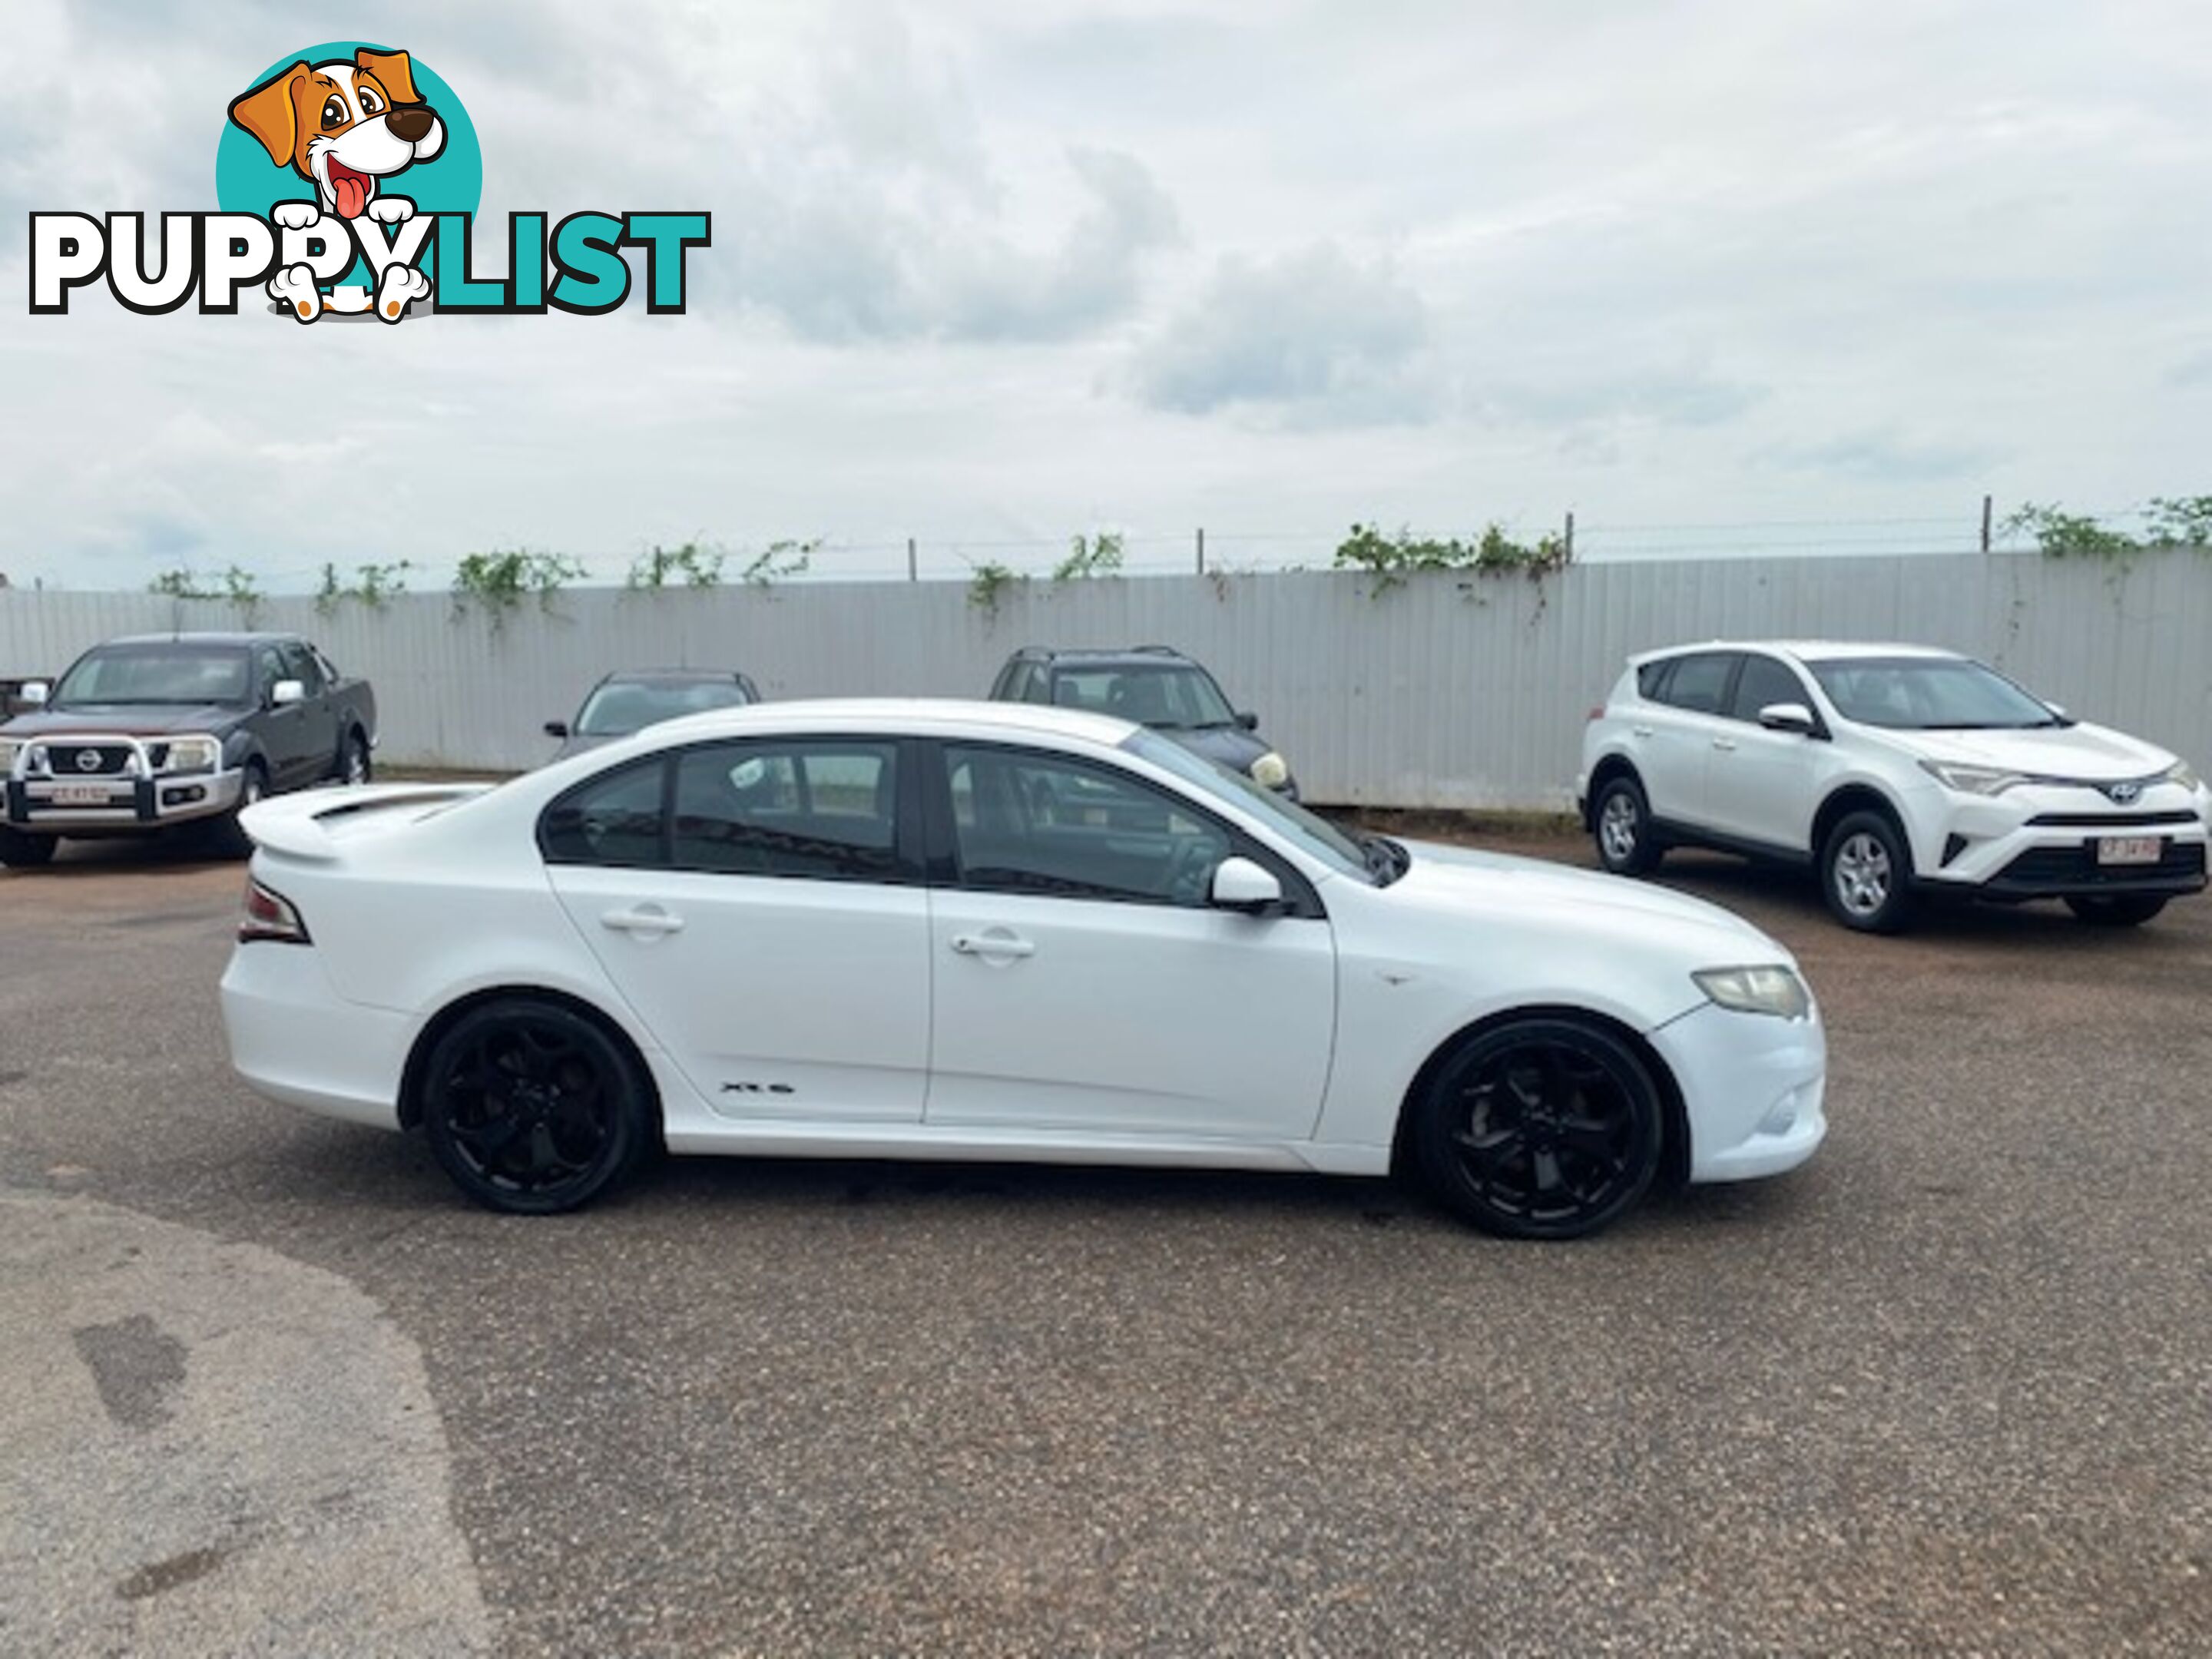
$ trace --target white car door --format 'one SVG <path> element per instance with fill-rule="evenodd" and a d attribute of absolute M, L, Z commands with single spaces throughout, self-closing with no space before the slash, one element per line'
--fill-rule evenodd
<path fill-rule="evenodd" d="M 900 744 L 882 741 L 796 738 L 706 744 L 618 769 L 576 789 L 549 809 L 543 834 L 550 881 L 568 914 L 623 995 L 713 1110 L 731 1118 L 918 1122 L 927 1082 L 930 964 L 928 908 L 918 859 L 909 864 L 897 834 Z"/>
<path fill-rule="evenodd" d="M 931 890 L 934 1004 L 928 1123 L 1248 1140 L 1309 1139 L 1326 1088 L 1335 1016 L 1335 957 L 1330 924 L 1289 866 L 1270 862 L 1305 912 L 1265 918 L 1212 908 L 1207 901 L 1213 869 L 1232 852 L 1257 853 L 1182 798 L 1118 769 L 1041 750 L 946 743 L 929 771 L 951 878 Z"/>
<path fill-rule="evenodd" d="M 1680 656 L 1632 716 L 1638 759 L 1650 812 L 1658 818 L 1700 828 L 1708 827 L 1707 778 L 1716 741 L 1725 734 L 1729 723 L 1721 716 L 1737 653 L 1708 650 Z"/>
<path fill-rule="evenodd" d="M 1753 652 L 1746 654 L 1730 702 L 1730 718 L 1715 737 L 1706 787 L 1711 828 L 1743 840 L 1797 853 L 1808 851 L 1820 768 L 1826 744 L 1802 732 L 1769 730 L 1759 725 L 1759 710 L 1775 703 L 1798 703 L 1810 710 L 1817 706 L 1795 671 L 1778 659 Z"/>

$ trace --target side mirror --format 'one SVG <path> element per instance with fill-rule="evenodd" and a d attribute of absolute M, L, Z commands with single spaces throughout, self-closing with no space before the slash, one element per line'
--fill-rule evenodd
<path fill-rule="evenodd" d="M 1259 723 L 1259 717 L 1255 712 L 1248 711 L 1236 713 L 1235 719 L 1237 726 L 1248 732 L 1255 732 Z"/>
<path fill-rule="evenodd" d="M 2063 720 L 2071 719 L 2064 706 L 2051 702 L 2046 702 L 2045 706 L 2053 716 Z M 30 689 L 27 685 L 25 689 L 27 695 Z"/>
<path fill-rule="evenodd" d="M 1810 708 L 1800 702 L 1782 702 L 1766 705 L 1759 711 L 1759 722 L 1763 727 L 1771 730 L 1810 735 L 1817 731 L 1817 723 Z"/>
<path fill-rule="evenodd" d="M 545 722 L 543 728 L 544 734 L 548 737 L 564 739 L 570 734 L 568 724 L 563 720 L 556 720 Z"/>
<path fill-rule="evenodd" d="M 298 679 L 283 679 L 276 682 L 271 689 L 270 702 L 272 707 L 280 708 L 297 704 L 305 700 L 305 684 Z"/>
<path fill-rule="evenodd" d="M 1280 908 L 1284 902 L 1281 884 L 1273 874 L 1250 860 L 1233 856 L 1222 860 L 1214 872 L 1211 890 L 1211 902 L 1214 907 L 1257 915 L 1270 914 Z"/>
<path fill-rule="evenodd" d="M 19 690 L 18 699 L 27 707 L 35 708 L 46 706 L 52 691 L 48 683 L 36 680 L 25 683 Z"/>

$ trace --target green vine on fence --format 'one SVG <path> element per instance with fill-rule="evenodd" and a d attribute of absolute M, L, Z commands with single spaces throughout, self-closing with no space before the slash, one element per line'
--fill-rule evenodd
<path fill-rule="evenodd" d="M 2126 568 L 2138 554 L 2156 547 L 2181 547 L 2201 552 L 2212 551 L 2212 495 L 2176 498 L 2154 497 L 2140 512 L 2145 532 L 2139 536 L 2113 528 L 2091 515 L 2066 513 L 2057 504 L 2025 503 L 2001 522 L 2000 532 L 2008 538 L 2027 536 L 2045 557 L 2105 560 Z"/>
<path fill-rule="evenodd" d="M 1469 573 L 1483 578 L 1519 574 L 1540 585 L 1545 577 L 1565 568 L 1571 561 L 1571 549 L 1561 536 L 1546 534 L 1529 544 L 1510 539 L 1498 523 L 1492 522 L 1474 542 L 1456 538 L 1417 538 L 1403 526 L 1394 535 L 1384 535 L 1376 526 L 1353 524 L 1350 536 L 1334 551 L 1334 568 L 1359 569 L 1372 579 L 1371 597 L 1378 598 L 1418 573 Z"/>
<path fill-rule="evenodd" d="M 452 586 L 455 617 L 462 616 L 471 603 L 483 606 L 495 627 L 526 597 L 535 595 L 541 609 L 550 611 L 552 599 L 562 585 L 587 574 L 585 565 L 564 556 L 525 550 L 507 550 L 465 555 L 459 562 Z"/>
<path fill-rule="evenodd" d="M 406 574 L 416 568 L 411 561 L 404 559 L 386 563 L 364 563 L 356 567 L 356 579 L 350 583 L 342 581 L 334 563 L 325 562 L 314 603 L 318 614 L 326 617 L 334 614 L 343 601 L 351 600 L 363 604 L 374 611 L 383 611 L 393 597 L 407 592 Z"/>
<path fill-rule="evenodd" d="M 695 539 L 669 550 L 656 544 L 632 562 L 623 585 L 629 591 L 656 591 L 678 585 L 694 589 L 707 589 L 719 586 L 727 554 Z"/>
<path fill-rule="evenodd" d="M 996 619 L 1001 601 L 1006 591 L 1015 584 L 1027 579 L 1002 563 L 994 560 L 971 565 L 972 572 L 967 592 L 968 604 L 985 611 L 993 622 Z"/>
<path fill-rule="evenodd" d="M 1054 584 L 1121 574 L 1124 562 L 1123 538 L 1115 532 L 1102 532 L 1087 538 L 1079 533 L 1071 538 L 1071 552 L 1054 568 L 1050 578 Z"/>
<path fill-rule="evenodd" d="M 806 540 L 787 539 L 775 541 L 744 565 L 738 574 L 738 580 L 748 586 L 765 589 L 776 582 L 801 575 L 810 569 L 813 556 L 822 544 L 819 538 Z"/>

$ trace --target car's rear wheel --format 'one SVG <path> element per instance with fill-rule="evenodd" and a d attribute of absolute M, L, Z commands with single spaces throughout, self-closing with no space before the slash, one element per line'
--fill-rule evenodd
<path fill-rule="evenodd" d="M 1888 933 L 1901 931 L 1910 920 L 1914 903 L 1910 854 L 1901 833 L 1886 813 L 1869 810 L 1849 813 L 1831 831 L 1821 854 L 1820 874 L 1825 900 L 1832 915 L 1846 927 L 1862 932 Z"/>
<path fill-rule="evenodd" d="M 1640 875 L 1656 867 L 1664 850 L 1653 833 L 1646 798 L 1639 784 L 1632 777 L 1620 776 L 1608 781 L 1599 792 L 1593 815 L 1594 834 L 1601 865 L 1611 872 L 1626 875 Z"/>
<path fill-rule="evenodd" d="M 465 1194 L 488 1207 L 517 1213 L 544 1214 L 574 1209 L 597 1197 L 632 1170 L 648 1140 L 647 1087 L 632 1058 L 599 1025 L 565 1006 L 536 999 L 510 997 L 470 1010 L 440 1037 L 420 1073 L 421 1120 L 434 1156 Z"/>
<path fill-rule="evenodd" d="M 52 835 L 27 832 L 0 826 L 0 866 L 20 867 L 42 866 L 52 860 L 57 849 L 58 837 Z"/>
<path fill-rule="evenodd" d="M 1644 1196 L 1661 1165 L 1663 1114 L 1660 1092 L 1646 1066 L 1624 1042 L 1594 1022 L 1547 1015 L 1514 1020 L 1475 1036 L 1444 1060 L 1412 1108 L 1417 1164 L 1432 1193 L 1460 1218 L 1488 1232 L 1520 1238 L 1560 1240 L 1588 1236 L 1611 1224 Z"/>
<path fill-rule="evenodd" d="M 2093 925 L 2110 927 L 2130 927 L 2143 924 L 2161 913 L 2168 901 L 2164 895 L 2069 896 L 2064 902 L 2080 921 Z"/>
<path fill-rule="evenodd" d="M 349 733 L 342 748 L 334 775 L 339 781 L 349 786 L 365 784 L 372 781 L 373 766 L 370 750 L 366 738 L 357 732 Z"/>

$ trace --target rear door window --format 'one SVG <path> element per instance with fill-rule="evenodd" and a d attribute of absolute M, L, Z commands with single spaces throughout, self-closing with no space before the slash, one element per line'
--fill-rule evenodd
<path fill-rule="evenodd" d="M 1730 675 L 1735 665 L 1737 653 L 1724 652 L 1697 653 L 1674 659 L 1673 671 L 1667 678 L 1658 697 L 1662 702 L 1692 712 L 1717 714 L 1723 711 Z"/>
<path fill-rule="evenodd" d="M 673 861 L 680 867 L 736 874 L 872 881 L 896 880 L 903 873 L 896 849 L 896 745 L 887 742 L 806 739 L 790 743 L 754 742 L 709 745 L 685 751 L 678 759 L 672 840 Z"/>

